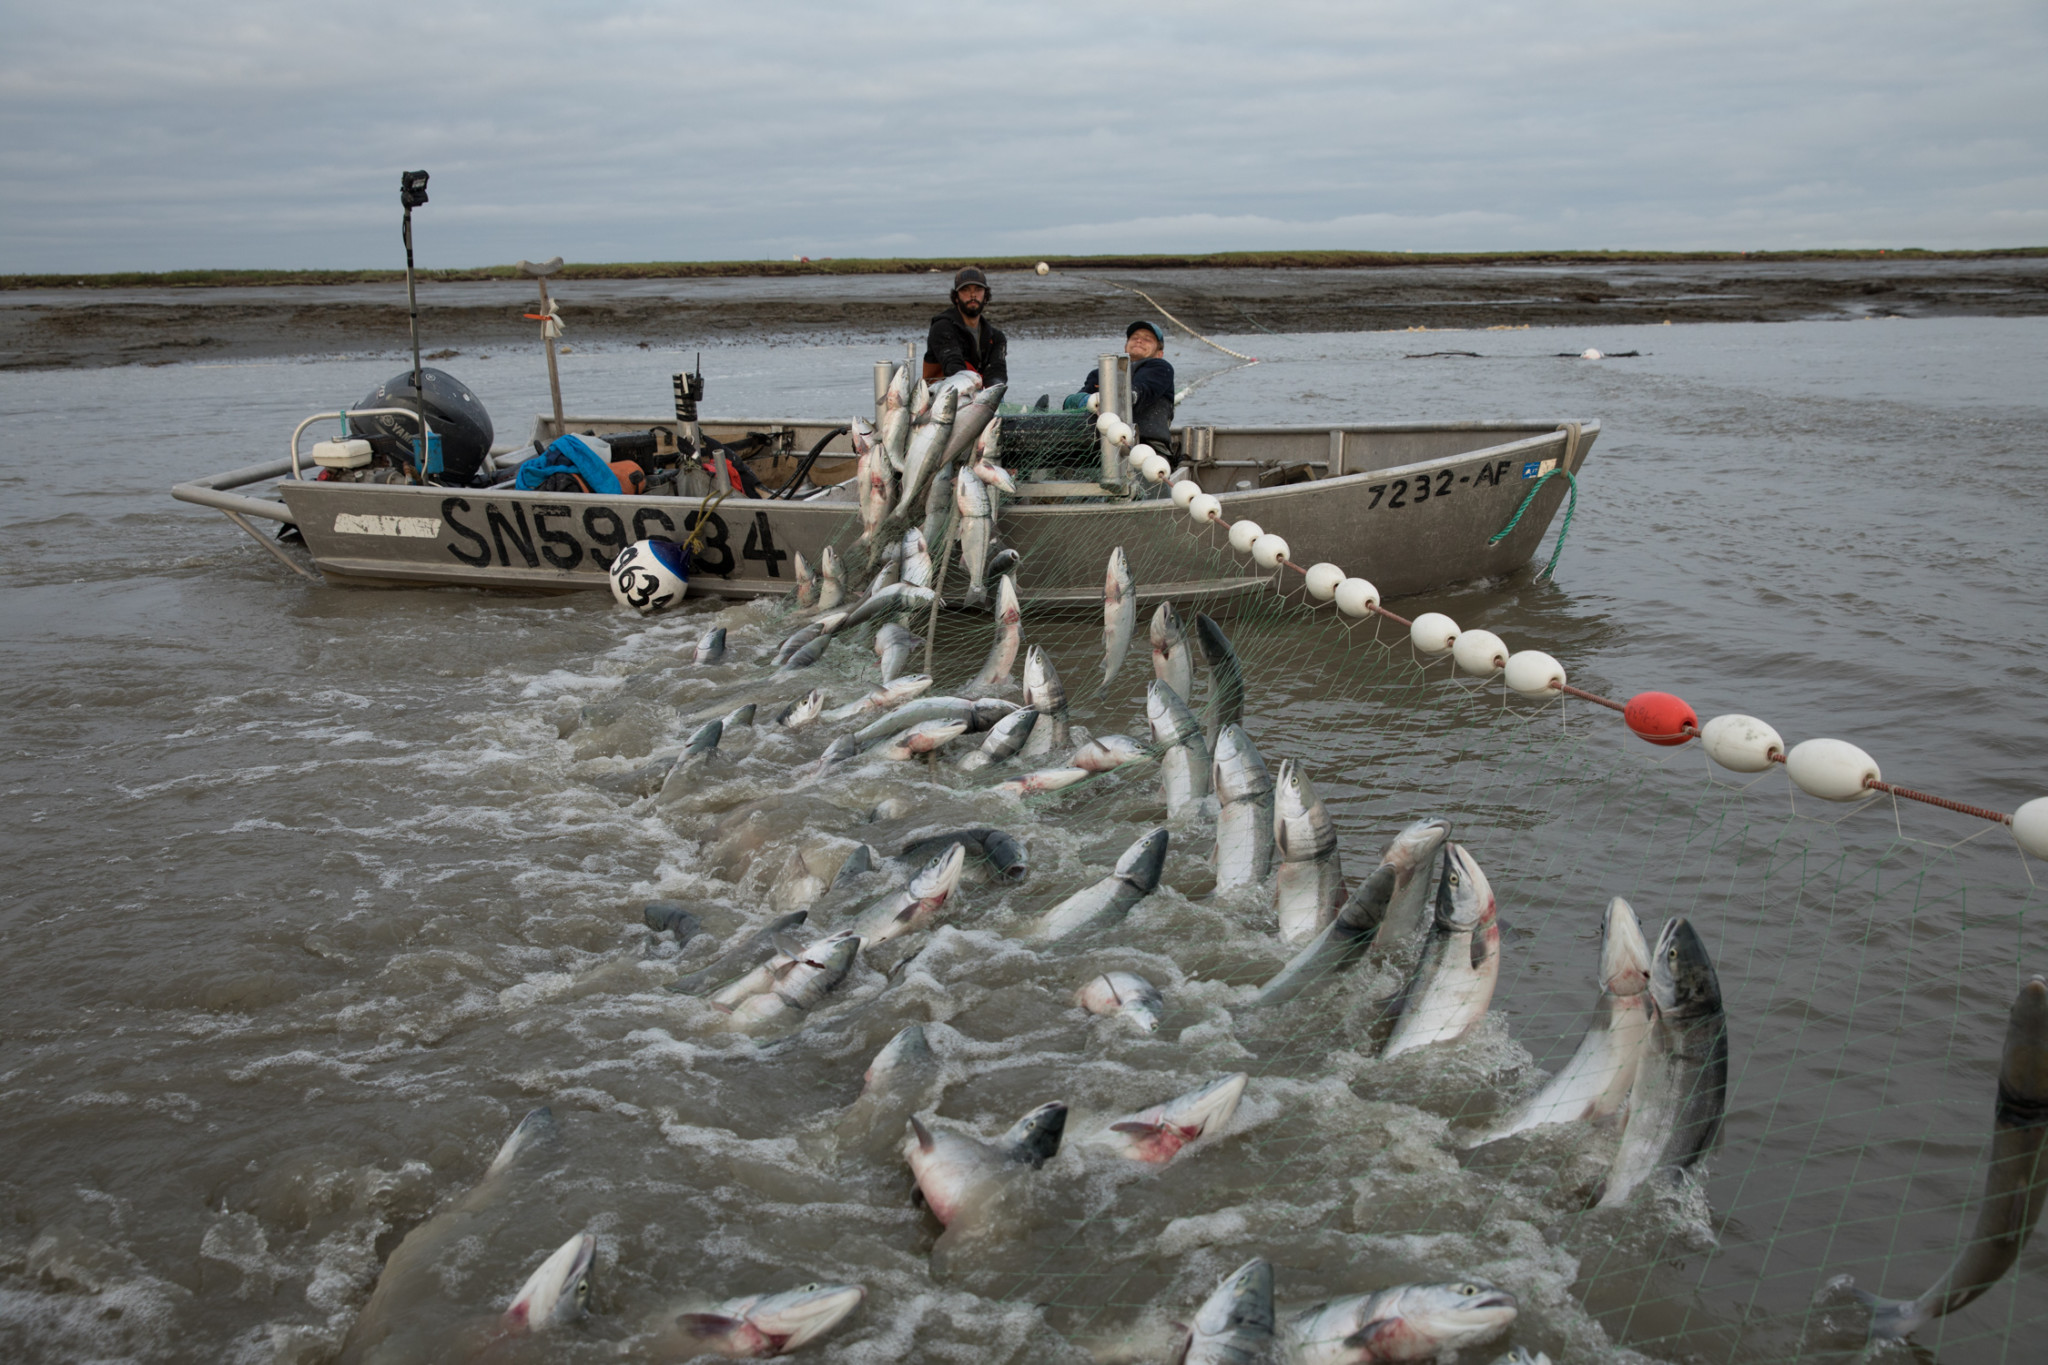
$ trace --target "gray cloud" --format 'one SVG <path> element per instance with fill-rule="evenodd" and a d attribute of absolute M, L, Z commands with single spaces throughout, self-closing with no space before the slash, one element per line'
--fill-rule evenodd
<path fill-rule="evenodd" d="M 1316 247 L 1435 249 L 1868 245 L 1981 246 L 2048 242 L 2048 12 L 2031 3 L 1724 5 L 1153 4 L 1149 5 L 528 4 L 82 3 L 35 8 L 10 0 L 0 78 L 1 270 L 390 265 L 396 261 L 396 172 L 423 164 L 435 177 L 419 233 L 425 263 L 463 265 L 558 253 L 587 260 Z"/>

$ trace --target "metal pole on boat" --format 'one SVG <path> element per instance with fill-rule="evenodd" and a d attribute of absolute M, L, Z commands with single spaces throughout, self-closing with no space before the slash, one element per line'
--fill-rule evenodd
<path fill-rule="evenodd" d="M 892 361 L 875 361 L 874 372 L 874 420 L 878 429 L 882 422 L 885 409 L 887 393 L 894 375 L 895 366 Z"/>
<path fill-rule="evenodd" d="M 414 249 L 412 233 L 412 210 L 428 202 L 427 187 L 429 176 L 425 170 L 401 172 L 401 201 L 403 209 L 403 238 L 406 256 L 406 280 L 413 359 L 412 376 L 415 392 L 418 425 L 416 441 L 416 472 L 421 482 L 425 483 L 428 454 L 428 441 L 425 415 L 418 319 L 414 274 Z"/>
<path fill-rule="evenodd" d="M 558 256 L 538 265 L 522 259 L 516 266 L 521 272 L 536 279 L 539 289 L 541 312 L 537 315 L 528 315 L 542 322 L 554 420 L 554 435 L 559 438 L 566 431 L 558 369 L 556 338 L 560 330 L 547 285 L 547 277 L 560 270 L 565 262 Z"/>
<path fill-rule="evenodd" d="M 1098 390 L 1100 411 L 1104 414 L 1115 414 L 1128 426 L 1131 421 L 1131 398 L 1129 378 L 1130 360 L 1126 354 L 1105 354 L 1098 358 Z M 1105 434 L 1100 437 L 1100 483 L 1105 487 L 1124 487 L 1123 447 L 1110 436 Z"/>

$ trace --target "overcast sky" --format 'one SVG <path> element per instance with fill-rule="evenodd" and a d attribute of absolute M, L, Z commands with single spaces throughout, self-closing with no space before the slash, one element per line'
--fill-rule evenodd
<path fill-rule="evenodd" d="M 396 177 L 403 168 L 429 168 L 432 200 L 416 228 L 422 265 L 461 266 L 559 254 L 581 261 L 1310 248 L 1385 249 L 1963 247 L 2048 243 L 2048 4 L 2012 3 L 1331 3 L 1138 4 L 672 3 L 277 0 L 0 0 L 0 271 L 398 266 Z"/>

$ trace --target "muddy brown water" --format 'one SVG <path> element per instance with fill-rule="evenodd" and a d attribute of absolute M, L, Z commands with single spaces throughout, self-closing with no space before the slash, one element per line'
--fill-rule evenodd
<path fill-rule="evenodd" d="M 594 1317 L 534 1349 L 533 1359 L 678 1359 L 652 1330 L 669 1309 L 815 1280 L 865 1283 L 867 1303 L 810 1355 L 819 1360 L 1156 1359 L 1216 1279 L 1255 1253 L 1274 1261 L 1282 1310 L 1409 1279 L 1492 1278 L 1522 1301 L 1509 1342 L 1571 1360 L 1854 1360 L 1856 1336 L 1828 1276 L 1908 1296 L 1937 1277 L 1972 1214 L 2004 1010 L 2021 978 L 2048 968 L 2040 891 L 2007 837 L 1953 815 L 1791 803 L 1779 773 L 1744 788 L 1691 751 L 1651 751 L 1598 711 L 1513 705 L 1328 619 L 1256 614 L 1231 625 L 1249 668 L 1248 727 L 1268 756 L 1304 759 L 1334 810 L 1353 879 L 1408 818 L 1443 811 L 1492 877 L 1508 930 L 1489 1020 L 1465 1040 L 1381 1063 L 1366 1052 L 1375 979 L 1268 1020 L 1244 1009 L 1245 988 L 1280 962 L 1259 896 L 1211 897 L 1202 825 L 1177 830 L 1165 889 L 1105 943 L 1036 953 L 1015 937 L 1028 916 L 1091 879 L 1162 812 L 1143 774 L 1025 805 L 907 765 L 867 765 L 807 787 L 792 776 L 825 736 L 738 741 L 716 779 L 664 814 L 606 789 L 700 709 L 773 693 L 757 662 L 781 635 L 771 603 L 725 611 L 733 662 L 707 672 L 677 666 L 716 604 L 645 624 L 602 600 L 335 589 L 294 579 L 220 518 L 166 498 L 173 480 L 271 457 L 302 413 L 354 400 L 395 367 L 389 358 L 8 374 L 0 383 L 7 423 L 4 1037 L 0 1037 L 0 1347 L 14 1360 L 327 1360 L 337 1354 L 393 1246 L 474 1184 L 520 1113 L 548 1103 L 563 1124 L 562 1158 L 445 1253 L 397 1338 L 417 1359 L 447 1358 L 552 1247 L 585 1226 L 600 1236 Z M 1961 319 L 1457 333 L 1447 345 L 1389 333 L 1220 335 L 1266 361 L 1202 385 L 1182 413 L 1223 422 L 1595 415 L 1605 422 L 1555 579 L 1472 584 L 1417 602 L 1562 658 L 1577 684 L 1619 696 L 1652 687 L 1870 749 L 1892 780 L 2008 810 L 2048 789 L 2039 584 L 2048 579 L 2041 321 Z M 1720 963 L 1735 1051 L 1726 1133 L 1693 1187 L 1589 1213 L 1609 1135 L 1568 1131 L 1462 1158 L 1450 1137 L 1568 1057 L 1589 999 L 1600 909 L 1623 893 L 1649 925 L 1689 915 Z M 639 922 L 645 900 L 683 900 L 722 938 L 767 919 L 791 848 L 986 823 L 1016 831 L 1033 863 L 1021 887 L 976 887 L 894 978 L 865 966 L 795 1038 L 741 1039 L 662 985 L 711 951 L 657 942 Z M 1074 1107 L 1067 1149 L 970 1235 L 946 1235 L 914 1203 L 888 1129 L 848 1121 L 867 1059 L 908 1020 L 927 1021 L 944 1071 L 924 1110 L 987 1135 L 1051 1097 Z M 711 412 L 772 416 L 857 411 L 878 345 L 811 338 L 707 347 Z M 1232 1130 L 1156 1172 L 1136 1172 L 1086 1141 L 1106 1121 L 1236 1069 L 1254 1078 Z M 1943 1362 L 2029 1360 L 2047 1318 L 2048 1248 L 2036 1240 L 2006 1283 L 1923 1337 Z M 1095 702 L 1096 627 L 1026 618 L 1026 638 L 1052 648 L 1086 728 L 1139 734 L 1143 649 Z M 572 407 L 658 413 L 681 355 L 632 349 L 565 358 Z M 1166 1027 L 1145 1039 L 1072 1009 L 1073 988 L 1105 968 L 1143 971 L 1166 990 Z M 511 434 L 543 403 L 535 356 L 451 360 Z M 1093 344 L 1024 339 L 1012 358 L 1019 390 L 1065 392 L 1087 369 Z M 850 697 L 874 674 L 871 654 L 842 649 L 808 680 Z M 938 672 L 957 680 L 979 661 L 979 626 L 949 622 Z M 1184 382 L 1213 368 L 1197 346 L 1173 347 Z M 1590 346 L 1642 356 L 1594 363 L 1555 358 Z"/>

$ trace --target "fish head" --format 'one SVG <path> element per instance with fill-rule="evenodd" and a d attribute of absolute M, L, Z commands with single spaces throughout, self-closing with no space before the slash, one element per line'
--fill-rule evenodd
<path fill-rule="evenodd" d="M 2026 1110 L 2029 1122 L 2038 1122 L 2041 1107 L 2048 1102 L 2048 981 L 2037 975 L 2020 989 L 2009 1012 L 2008 1026 L 2002 1054 L 1999 1087 L 1999 1105 L 2002 1116 L 2009 1105 Z"/>
<path fill-rule="evenodd" d="M 750 702 L 736 708 L 721 720 L 722 729 L 742 728 L 751 727 L 754 723 L 757 712 L 757 704 Z"/>
<path fill-rule="evenodd" d="M 835 977 L 843 976 L 850 968 L 863 942 L 857 935 L 841 934 L 811 945 L 807 948 L 804 959 L 806 963 Z"/>
<path fill-rule="evenodd" d="M 1147 714 L 1154 743 L 1163 748 L 1171 747 L 1203 733 L 1202 725 L 1174 688 L 1163 680 L 1155 680 L 1147 690 Z"/>
<path fill-rule="evenodd" d="M 838 553 L 834 547 L 828 545 L 823 549 L 820 559 L 820 572 L 823 577 L 829 579 L 837 579 L 840 574 L 840 561 Z"/>
<path fill-rule="evenodd" d="M 1603 928 L 1600 974 L 1602 989 L 1615 997 L 1634 997 L 1648 988 L 1650 973 L 1650 951 L 1632 907 L 1622 897 L 1613 897 L 1608 907 Z"/>
<path fill-rule="evenodd" d="M 1015 569 L 1021 562 L 1021 554 L 1013 547 L 1005 547 L 992 555 L 988 562 L 986 573 L 992 576 L 1000 578 Z M 1010 618 L 1004 617 L 1006 624 Z"/>
<path fill-rule="evenodd" d="M 1272 791 L 1273 782 L 1263 758 L 1240 724 L 1233 723 L 1224 727 L 1218 736 L 1212 763 L 1212 786 L 1221 802 L 1230 803 L 1256 799 Z"/>
<path fill-rule="evenodd" d="M 996 618 L 998 624 L 1006 627 L 1018 624 L 1021 620 L 1021 608 L 1017 594 L 1013 575 L 1007 573 L 1002 575 L 998 583 L 997 593 Z"/>
<path fill-rule="evenodd" d="M 921 1023 L 911 1023 L 896 1033 L 871 1062 L 864 1075 L 864 1089 L 873 1089 L 878 1081 L 912 1068 L 922 1068 L 933 1063 L 935 1058 Z"/>
<path fill-rule="evenodd" d="M 1193 1326 L 1198 1335 L 1213 1338 L 1247 1332 L 1256 1336 L 1270 1336 L 1274 1328 L 1273 1288 L 1274 1278 L 1271 1263 L 1262 1258 L 1254 1258 L 1224 1279 L 1197 1312 Z"/>
<path fill-rule="evenodd" d="M 903 745 L 912 753 L 928 753 L 941 748 L 952 740 L 966 733 L 969 724 L 963 720 L 933 720 L 921 723 L 911 728 L 903 737 Z"/>
<path fill-rule="evenodd" d="M 1514 1321 L 1519 1311 L 1514 1296 L 1481 1280 L 1454 1283 L 1412 1285 L 1361 1300 L 1361 1306 L 1371 1305 L 1371 1318 L 1342 1342 L 1345 1346 L 1366 1352 L 1364 1359 L 1429 1359 L 1493 1337 Z"/>
<path fill-rule="evenodd" d="M 1295 759 L 1282 760 L 1275 782 L 1275 826 L 1276 844 L 1282 855 L 1290 861 L 1325 856 L 1336 849 L 1337 841 L 1336 830 L 1303 765 Z"/>
<path fill-rule="evenodd" d="M 1027 703 L 1045 712 L 1056 712 L 1065 706 L 1064 691 L 1053 665 L 1041 646 L 1033 645 L 1027 651 L 1024 673 L 1024 694 Z"/>
<path fill-rule="evenodd" d="M 793 708 L 784 722 L 787 725 L 802 724 L 815 719 L 821 712 L 825 703 L 825 695 L 821 689 L 812 689 Z"/>
<path fill-rule="evenodd" d="M 559 1141 L 559 1128 L 550 1108 L 542 1106 L 530 1111 L 523 1117 L 501 1146 L 485 1172 L 485 1179 L 496 1175 L 518 1163 L 532 1154 Z"/>
<path fill-rule="evenodd" d="M 1126 1153 L 1136 1159 L 1158 1164 L 1171 1160 L 1183 1147 L 1229 1123 L 1249 1082 L 1248 1074 L 1241 1072 L 1228 1075 L 1147 1111 L 1136 1118 L 1111 1125 L 1111 1130 L 1119 1135 Z"/>
<path fill-rule="evenodd" d="M 1131 845 L 1120 857 L 1115 867 L 1114 875 L 1148 894 L 1157 888 L 1170 845 L 1170 830 L 1162 827 L 1153 830 Z"/>
<path fill-rule="evenodd" d="M 1437 895 L 1436 919 L 1440 927 L 1451 932 L 1474 932 L 1496 914 L 1496 903 L 1488 882 L 1475 859 L 1463 845 L 1451 843 L 1447 847 Z"/>
<path fill-rule="evenodd" d="M 1055 1101 L 1042 1105 L 1023 1116 L 998 1141 L 997 1145 L 1014 1161 L 1037 1168 L 1056 1154 L 1061 1143 L 1068 1114 L 1068 1105 Z"/>
<path fill-rule="evenodd" d="M 1028 873 L 1028 859 L 1024 846 L 1002 830 L 987 830 L 982 837 L 983 854 L 991 869 L 1002 879 L 1014 882 L 1024 880 Z"/>
<path fill-rule="evenodd" d="M 686 752 L 692 754 L 700 754 L 716 749 L 722 737 L 724 725 L 722 719 L 715 719 L 706 723 L 691 735 L 686 744 Z"/>
<path fill-rule="evenodd" d="M 1399 882 L 1404 885 L 1419 875 L 1425 875 L 1431 870 L 1451 831 L 1451 822 L 1445 817 L 1431 816 L 1416 820 L 1395 837 L 1383 856 L 1382 863 L 1392 867 Z"/>
<path fill-rule="evenodd" d="M 931 408 L 931 420 L 938 423 L 947 423 L 953 421 L 957 415 L 962 389 L 957 386 L 941 388 L 934 393 Z"/>
<path fill-rule="evenodd" d="M 985 456 L 981 456 L 978 463 L 974 466 L 974 472 L 980 481 L 989 486 L 1010 494 L 1017 493 L 1017 487 L 1012 474 L 1000 465 L 994 463 Z M 993 431 L 999 418 L 991 422 L 989 430 Z"/>
<path fill-rule="evenodd" d="M 1121 546 L 1113 549 L 1107 564 L 1105 583 L 1105 593 L 1117 602 L 1129 595 L 1133 581 L 1127 557 Z"/>
<path fill-rule="evenodd" d="M 1660 1014 L 1680 1016 L 1701 1016 L 1720 1012 L 1722 1005 L 1718 977 L 1704 942 L 1683 916 L 1668 920 L 1659 935 L 1652 959 L 1649 990 Z"/>
<path fill-rule="evenodd" d="M 1150 644 L 1155 652 L 1168 652 L 1185 644 L 1185 634 L 1173 605 L 1169 600 L 1160 604 L 1151 618 L 1149 629 Z"/>
<path fill-rule="evenodd" d="M 907 888 L 910 895 L 920 901 L 943 900 L 957 889 L 966 857 L 965 844 L 954 843 L 924 866 L 911 880 Z"/>
<path fill-rule="evenodd" d="M 587 1313 L 591 1295 L 590 1274 L 593 1266 L 597 1242 L 593 1233 L 581 1232 L 562 1245 L 536 1269 L 510 1303 L 502 1319 L 503 1328 L 515 1332 L 534 1332 L 575 1320 Z"/>
<path fill-rule="evenodd" d="M 721 1354 L 766 1357 L 793 1353 L 838 1325 L 864 1300 L 864 1286 L 808 1284 L 792 1290 L 729 1301 L 708 1313 L 684 1314 L 677 1323 L 691 1336 Z"/>
<path fill-rule="evenodd" d="M 932 675 L 917 673 L 903 675 L 878 688 L 871 696 L 877 706 L 894 706 L 913 699 L 929 691 L 934 684 Z"/>
<path fill-rule="evenodd" d="M 970 713 L 970 729 L 976 732 L 988 730 L 1007 717 L 1021 709 L 1019 703 L 1001 698 L 980 698 L 973 701 Z"/>

